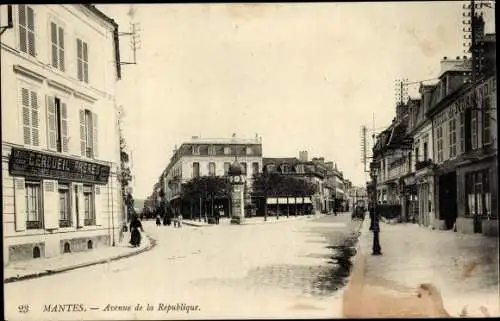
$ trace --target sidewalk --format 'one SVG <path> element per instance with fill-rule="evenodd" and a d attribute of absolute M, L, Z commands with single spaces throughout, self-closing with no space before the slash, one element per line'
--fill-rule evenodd
<path fill-rule="evenodd" d="M 498 238 L 490 238 L 479 235 L 466 235 L 453 232 L 427 229 L 414 224 L 399 224 L 393 225 L 381 223 L 380 241 L 383 256 L 371 256 L 373 234 L 369 229 L 369 218 L 363 225 L 353 269 L 349 282 L 344 292 L 344 316 L 349 317 L 398 316 L 456 316 L 465 315 L 483 317 L 488 315 L 495 316 L 500 315 Z M 429 286 L 419 286 L 422 284 L 432 284 Z M 416 296 L 419 290 L 420 297 Z"/>
<path fill-rule="evenodd" d="M 324 216 L 325 214 L 313 214 L 309 215 L 304 215 L 296 216 L 290 215 L 287 219 L 286 215 L 282 216 L 278 219 L 274 216 L 268 216 L 266 222 L 263 217 L 257 217 L 245 218 L 243 225 L 271 224 L 276 223 L 280 223 L 298 220 L 305 220 L 309 219 L 318 218 Z M 209 224 L 203 221 L 193 220 L 183 219 L 183 224 L 190 226 L 200 227 L 213 226 L 218 226 L 215 224 Z M 230 225 L 230 218 L 221 218 L 219 224 L 220 225 Z"/>
<path fill-rule="evenodd" d="M 157 242 L 145 234 L 143 234 L 143 238 L 140 246 L 135 248 L 127 244 L 129 235 L 127 232 L 124 239 L 121 243 L 117 243 L 115 247 L 108 246 L 87 251 L 65 254 L 57 257 L 37 259 L 33 259 L 28 261 L 13 262 L 4 267 L 4 284 L 53 274 L 72 270 L 89 266 L 108 262 L 128 257 L 142 253 L 149 250 L 155 246 Z"/>

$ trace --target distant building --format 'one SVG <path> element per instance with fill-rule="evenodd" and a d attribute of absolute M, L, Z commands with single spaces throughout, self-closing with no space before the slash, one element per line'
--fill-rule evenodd
<path fill-rule="evenodd" d="M 191 211 L 188 204 L 182 204 L 181 195 L 183 183 L 200 176 L 226 176 L 230 165 L 237 159 L 242 165 L 245 170 L 247 178 L 247 188 L 251 189 L 253 174 L 257 174 L 261 172 L 262 168 L 262 138 L 257 136 L 251 139 L 238 138 L 235 134 L 230 138 L 202 138 L 194 135 L 190 140 L 182 143 L 174 152 L 169 163 L 160 178 L 161 185 L 159 186 L 165 191 L 166 199 L 173 207 L 181 209 L 186 213 Z"/>
<path fill-rule="evenodd" d="M 93 6 L 88 4 L 62 5 L 20 5 L 12 5 L 14 27 L 2 33 L 1 51 L 2 159 L 4 171 L 2 176 L 4 251 L 4 263 L 35 258 L 54 257 L 67 253 L 112 245 L 122 220 L 122 207 L 116 172 L 120 161 L 115 85 L 120 76 L 118 25 Z"/>

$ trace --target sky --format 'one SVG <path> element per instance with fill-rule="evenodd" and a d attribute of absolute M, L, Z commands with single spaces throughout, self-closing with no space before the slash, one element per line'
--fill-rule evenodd
<path fill-rule="evenodd" d="M 395 114 L 395 80 L 405 78 L 410 82 L 436 78 L 439 74 L 441 59 L 445 56 L 452 58 L 464 55 L 462 23 L 463 1 L 423 2 L 390 2 L 235 4 L 135 4 L 132 18 L 128 14 L 132 5 L 117 4 L 97 5 L 99 9 L 118 22 L 121 32 L 129 32 L 131 20 L 140 24 L 140 47 L 136 54 L 137 65 L 123 65 L 122 76 L 117 88 L 117 103 L 124 108 L 124 135 L 133 156 L 134 198 L 147 198 L 172 155 L 174 147 L 196 135 L 205 138 L 229 137 L 234 133 L 243 138 L 262 137 L 263 157 L 298 157 L 299 150 L 307 150 L 310 158 L 319 157 L 335 162 L 346 178 L 356 185 L 364 185 L 367 179 L 361 159 L 360 126 L 367 125 L 369 137 L 374 127 L 376 132 L 389 125 Z M 133 61 L 129 36 L 121 36 L 121 61 Z M 493 32 L 493 9 L 485 9 L 487 32 Z M 410 96 L 417 97 L 418 85 L 409 85 Z"/>

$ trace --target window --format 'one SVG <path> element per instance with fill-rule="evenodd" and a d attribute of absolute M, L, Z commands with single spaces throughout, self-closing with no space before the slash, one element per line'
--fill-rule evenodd
<path fill-rule="evenodd" d="M 231 148 L 229 147 L 224 147 L 224 154 L 226 155 L 230 155 L 231 153 Z"/>
<path fill-rule="evenodd" d="M 415 161 L 418 162 L 419 160 L 419 156 L 420 156 L 419 152 L 419 148 L 418 145 L 415 149 Z"/>
<path fill-rule="evenodd" d="M 200 175 L 200 169 L 199 164 L 198 162 L 194 162 L 193 165 L 193 178 L 199 177 Z"/>
<path fill-rule="evenodd" d="M 478 139 L 477 112 L 476 110 L 472 110 L 471 113 L 471 147 L 473 150 L 477 149 L 478 145 Z"/>
<path fill-rule="evenodd" d="M 424 159 L 422 160 L 427 161 L 428 159 L 428 142 L 424 142 L 423 147 L 423 155 Z"/>
<path fill-rule="evenodd" d="M 462 112 L 459 117 L 459 143 L 460 153 L 464 153 L 465 151 L 465 114 L 466 113 Z"/>
<path fill-rule="evenodd" d="M 39 109 L 38 96 L 36 92 L 23 87 L 21 90 L 22 118 L 23 124 L 23 129 L 24 145 L 39 146 L 40 142 L 39 133 Z"/>
<path fill-rule="evenodd" d="M 93 190 L 92 186 L 88 185 L 84 185 L 83 187 L 84 209 L 84 225 L 87 226 L 95 225 L 96 224 L 94 208 L 94 199 Z"/>
<path fill-rule="evenodd" d="M 36 56 L 35 39 L 35 17 L 33 8 L 29 6 L 23 4 L 18 6 L 18 10 L 19 42 L 19 50 L 30 55 L 34 57 Z"/>
<path fill-rule="evenodd" d="M 259 172 L 259 163 L 257 162 L 253 162 L 252 165 L 252 173 L 254 174 L 258 174 Z"/>
<path fill-rule="evenodd" d="M 438 162 L 442 162 L 443 160 L 443 130 L 442 125 L 439 125 L 436 130 L 437 142 L 437 160 Z"/>
<path fill-rule="evenodd" d="M 229 170 L 230 166 L 230 163 L 229 162 L 225 162 L 224 165 L 224 175 L 228 175 Z"/>
<path fill-rule="evenodd" d="M 64 29 L 60 26 L 58 26 L 55 22 L 51 22 L 51 54 L 52 60 L 51 62 L 52 66 L 62 71 L 65 71 L 64 46 Z"/>
<path fill-rule="evenodd" d="M 246 155 L 251 155 L 253 154 L 253 150 L 252 147 L 248 146 L 247 148 L 246 146 Z"/>
<path fill-rule="evenodd" d="M 58 98 L 48 97 L 47 100 L 47 120 L 48 142 L 48 148 L 52 150 L 68 152 L 68 130 L 67 109 L 67 105 Z"/>
<path fill-rule="evenodd" d="M 214 162 L 210 162 L 208 168 L 209 166 L 209 176 L 215 176 L 216 171 L 216 167 Z"/>
<path fill-rule="evenodd" d="M 58 183 L 59 201 L 59 227 L 63 228 L 64 227 L 71 227 L 71 218 L 70 193 L 70 189 L 68 184 Z"/>
<path fill-rule="evenodd" d="M 192 154 L 195 155 L 199 155 L 200 153 L 200 147 L 198 146 L 192 146 Z"/>
<path fill-rule="evenodd" d="M 216 148 L 213 146 L 209 146 L 208 150 L 208 154 L 211 155 L 215 155 L 216 153 Z"/>
<path fill-rule="evenodd" d="M 455 118 L 451 118 L 449 121 L 449 158 L 455 157 L 456 155 L 456 123 Z"/>
<path fill-rule="evenodd" d="M 38 229 L 42 228 L 42 203 L 41 186 L 40 182 L 26 181 L 25 185 L 26 195 L 25 193 L 26 213 L 26 229 Z"/>
<path fill-rule="evenodd" d="M 481 170 L 483 171 L 471 172 L 465 174 L 465 181 L 466 203 L 466 216 L 475 215 L 484 215 L 491 216 L 491 201 L 490 186 L 489 178 L 490 174 L 488 170 Z"/>
<path fill-rule="evenodd" d="M 98 124 L 98 119 L 97 114 L 93 113 L 89 110 L 85 109 L 80 109 L 80 129 L 81 155 L 87 157 L 92 158 L 98 157 L 98 130 L 97 132 Z"/>
<path fill-rule="evenodd" d="M 482 128 L 482 144 L 485 145 L 491 144 L 491 123 L 490 114 L 491 104 L 490 97 L 485 97 L 483 101 Z"/>
<path fill-rule="evenodd" d="M 247 164 L 246 162 L 242 162 L 241 164 L 243 168 L 243 174 L 246 175 L 247 173 Z"/>
<path fill-rule="evenodd" d="M 80 39 L 77 39 L 77 74 L 78 80 L 88 83 L 89 82 L 88 73 L 88 47 L 87 43 Z"/>

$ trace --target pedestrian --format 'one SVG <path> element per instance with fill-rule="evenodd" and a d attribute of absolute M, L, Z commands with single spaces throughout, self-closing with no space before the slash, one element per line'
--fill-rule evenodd
<path fill-rule="evenodd" d="M 161 219 L 159 215 L 157 215 L 156 218 L 156 225 L 157 227 L 161 225 Z"/>
<path fill-rule="evenodd" d="M 177 216 L 177 222 L 178 228 L 181 228 L 182 227 L 182 223 L 183 217 L 180 211 L 179 212 Z"/>
<path fill-rule="evenodd" d="M 141 242 L 141 231 L 144 232 L 141 222 L 138 217 L 137 215 L 134 215 L 131 221 L 130 226 L 131 237 L 129 243 L 134 247 L 139 247 Z"/>

